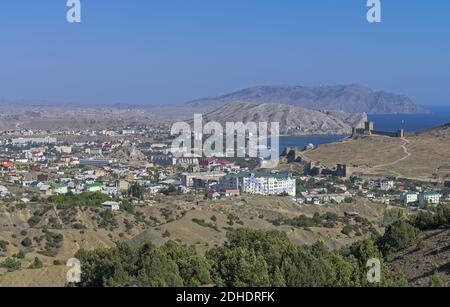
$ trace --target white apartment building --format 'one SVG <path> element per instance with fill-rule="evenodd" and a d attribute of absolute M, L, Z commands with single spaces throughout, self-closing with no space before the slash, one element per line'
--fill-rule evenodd
<path fill-rule="evenodd" d="M 42 138 L 15 138 L 11 140 L 12 145 L 17 146 L 23 146 L 29 144 L 35 144 L 39 145 L 48 144 L 55 144 L 57 143 L 57 139 L 53 137 L 46 137 Z"/>
<path fill-rule="evenodd" d="M 416 192 L 408 191 L 401 193 L 401 201 L 405 204 L 407 205 L 412 203 L 416 203 L 418 200 L 418 193 Z"/>
<path fill-rule="evenodd" d="M 221 178 L 220 183 L 221 188 L 225 190 L 228 189 L 238 189 L 243 193 L 263 195 L 267 196 L 270 195 L 275 195 L 286 194 L 295 197 L 296 195 L 296 179 L 289 173 L 258 173 L 240 172 L 242 173 L 230 174 Z"/>
<path fill-rule="evenodd" d="M 442 195 L 436 192 L 432 191 L 426 191 L 428 192 L 420 193 L 419 198 L 419 203 L 421 206 L 430 205 L 439 205 Z"/>

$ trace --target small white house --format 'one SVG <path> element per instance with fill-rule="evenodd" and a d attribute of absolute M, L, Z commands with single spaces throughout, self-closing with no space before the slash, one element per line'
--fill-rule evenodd
<path fill-rule="evenodd" d="M 119 211 L 120 209 L 120 204 L 116 202 L 111 201 L 107 201 L 102 204 L 105 209 L 108 209 L 114 211 Z"/>

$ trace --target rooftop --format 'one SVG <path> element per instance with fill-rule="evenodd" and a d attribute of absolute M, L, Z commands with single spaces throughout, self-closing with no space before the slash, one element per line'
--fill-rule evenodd
<path fill-rule="evenodd" d="M 237 173 L 232 173 L 225 176 L 223 177 L 226 179 L 230 179 L 241 178 L 250 177 L 253 175 L 258 178 L 270 178 L 283 179 L 287 179 L 292 177 L 292 173 L 280 173 L 260 172 L 255 172 L 257 173 L 249 172 L 241 172 Z"/>

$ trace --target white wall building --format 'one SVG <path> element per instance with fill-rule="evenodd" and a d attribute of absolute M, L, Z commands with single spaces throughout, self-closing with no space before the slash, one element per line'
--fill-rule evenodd
<path fill-rule="evenodd" d="M 381 181 L 380 184 L 380 190 L 385 191 L 389 191 L 393 189 L 394 189 L 395 185 L 394 181 Z"/>
<path fill-rule="evenodd" d="M 239 189 L 243 193 L 265 195 L 275 195 L 286 194 L 295 197 L 296 195 L 296 179 L 289 173 L 258 173 L 240 172 L 242 173 L 230 174 L 220 179 L 220 186 L 224 189 Z"/>
<path fill-rule="evenodd" d="M 412 203 L 416 203 L 418 200 L 418 193 L 416 192 L 408 191 L 401 193 L 401 201 L 405 204 L 407 205 Z"/>
<path fill-rule="evenodd" d="M 426 191 L 428 192 L 420 193 L 419 196 L 419 202 L 421 206 L 430 205 L 439 205 L 442 195 L 436 192 L 432 191 Z"/>
<path fill-rule="evenodd" d="M 105 209 L 108 209 L 114 211 L 119 211 L 120 209 L 120 204 L 116 202 L 111 201 L 107 201 L 102 204 Z"/>

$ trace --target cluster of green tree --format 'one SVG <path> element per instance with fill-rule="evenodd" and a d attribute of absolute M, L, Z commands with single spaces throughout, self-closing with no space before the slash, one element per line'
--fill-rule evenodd
<path fill-rule="evenodd" d="M 168 187 L 161 190 L 160 192 L 165 195 L 169 195 L 177 192 L 177 187 L 173 185 L 169 185 Z"/>
<path fill-rule="evenodd" d="M 105 202 L 110 200 L 109 196 L 99 192 L 86 192 L 79 194 L 74 194 L 70 192 L 63 195 L 54 195 L 47 198 L 47 202 L 60 205 L 71 206 L 101 206 Z"/>
<path fill-rule="evenodd" d="M 387 227 L 384 235 L 377 240 L 378 246 L 382 252 L 384 256 L 388 256 L 395 252 L 405 249 L 417 243 L 418 241 L 419 230 L 412 225 L 406 221 L 398 220 L 392 224 Z"/>
<path fill-rule="evenodd" d="M 132 197 L 142 200 L 144 199 L 145 192 L 145 188 L 141 185 L 139 183 L 135 182 L 129 187 L 128 194 L 131 198 Z"/>
<path fill-rule="evenodd" d="M 413 225 L 421 230 L 446 229 L 450 229 L 450 205 L 446 205 L 436 209 L 436 212 L 421 212 L 414 216 L 411 220 L 412 225 Z"/>
<path fill-rule="evenodd" d="M 82 281 L 78 286 L 87 287 L 114 286 L 166 286 L 170 287 L 211 285 L 231 287 L 270 287 L 311 287 L 380 286 L 406 285 L 405 280 L 401 278 L 395 279 L 388 276 L 387 270 L 382 261 L 382 254 L 373 240 L 361 241 L 354 245 L 346 255 L 330 250 L 321 242 L 311 246 L 296 246 L 289 241 L 284 233 L 273 231 L 262 231 L 246 229 L 237 229 L 227 233 L 227 243 L 222 246 L 211 249 L 203 256 L 197 254 L 194 248 L 171 241 L 158 248 L 149 242 L 134 247 L 120 242 L 115 248 L 90 251 L 81 250 L 76 255 L 83 265 Z M 367 260 L 378 257 L 382 263 L 381 284 L 369 284 L 367 277 Z"/>
<path fill-rule="evenodd" d="M 157 247 L 150 243 L 144 243 L 137 247 L 133 247 L 124 243 L 119 243 L 116 248 L 98 250 L 89 252 L 81 250 L 76 254 L 76 258 L 80 260 L 83 266 L 82 281 L 78 286 L 87 287 L 100 287 L 105 286 L 109 287 L 120 286 L 148 286 L 153 287 L 198 286 L 211 283 L 211 278 L 210 274 L 211 266 L 208 260 L 198 255 L 193 248 L 184 246 L 172 241 L 170 241 L 161 247 Z"/>
<path fill-rule="evenodd" d="M 395 252 L 402 250 L 420 243 L 420 232 L 423 231 L 437 229 L 448 229 L 450 224 L 450 205 L 437 208 L 434 212 L 420 212 L 407 218 L 402 209 L 394 209 L 386 211 L 382 222 L 382 226 L 386 227 L 385 234 L 377 239 L 377 245 L 386 257 Z"/>
<path fill-rule="evenodd" d="M 129 201 L 125 200 L 120 204 L 120 208 L 121 210 L 130 214 L 135 214 L 136 210 L 135 211 L 135 206 Z"/>

